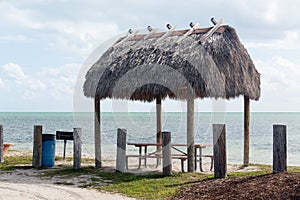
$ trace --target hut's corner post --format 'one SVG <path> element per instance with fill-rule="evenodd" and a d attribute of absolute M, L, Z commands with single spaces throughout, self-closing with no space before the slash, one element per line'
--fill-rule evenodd
<path fill-rule="evenodd" d="M 126 129 L 122 129 L 118 128 L 117 135 L 117 148 L 116 165 L 116 172 L 120 172 L 123 173 L 125 172 L 126 160 L 126 139 L 127 131 Z"/>
<path fill-rule="evenodd" d="M 213 124 L 213 140 L 214 148 L 213 146 L 214 160 L 214 177 L 217 178 L 225 178 L 227 174 L 227 167 L 226 148 L 226 128 L 225 124 Z"/>
<path fill-rule="evenodd" d="M 158 144 L 162 144 L 162 106 L 161 108 L 162 103 L 161 102 L 161 98 L 157 98 L 156 101 L 156 110 L 157 126 L 157 130 L 156 141 Z M 157 151 L 161 150 L 161 146 L 157 146 Z"/>
<path fill-rule="evenodd" d="M 188 163 L 188 172 L 194 172 L 195 168 L 194 147 L 194 98 L 192 94 L 190 94 L 187 99 L 187 145 Z"/>
<path fill-rule="evenodd" d="M 273 173 L 284 172 L 288 171 L 287 170 L 287 140 L 286 136 L 287 134 L 287 130 L 286 125 L 273 125 Z"/>
<path fill-rule="evenodd" d="M 94 121 L 95 141 L 95 166 L 96 168 L 100 168 L 102 167 L 101 154 L 101 134 L 100 117 L 100 98 L 99 96 L 95 96 L 94 103 L 94 110 L 95 108 L 94 116 L 95 114 L 94 118 L 95 122 Z"/>
<path fill-rule="evenodd" d="M 42 163 L 42 126 L 40 125 L 35 125 L 34 128 L 34 137 L 33 152 L 32 163 L 33 167 L 37 168 L 41 167 Z"/>
<path fill-rule="evenodd" d="M 172 166 L 171 149 L 171 133 L 169 132 L 163 132 L 162 134 L 163 144 L 162 142 L 163 146 L 162 152 L 163 154 L 163 175 L 166 176 L 170 176 L 172 173 Z"/>
<path fill-rule="evenodd" d="M 4 126 L 0 125 L 0 164 L 4 162 L 4 140 L 3 127 Z"/>
<path fill-rule="evenodd" d="M 74 158 L 73 159 L 73 168 L 76 169 L 80 169 L 81 165 L 81 158 L 82 142 L 82 129 L 80 128 L 74 128 L 74 133 L 73 131 L 74 135 L 73 136 L 74 140 L 73 145 L 74 143 L 73 154 Z"/>
<path fill-rule="evenodd" d="M 243 166 L 245 167 L 249 166 L 250 148 L 250 101 L 248 96 L 244 96 L 244 157 Z"/>

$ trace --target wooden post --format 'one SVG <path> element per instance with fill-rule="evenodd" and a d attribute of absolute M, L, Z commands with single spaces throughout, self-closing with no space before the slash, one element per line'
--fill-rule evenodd
<path fill-rule="evenodd" d="M 63 158 L 64 162 L 66 159 L 66 150 L 67 140 L 64 140 L 64 145 Z"/>
<path fill-rule="evenodd" d="M 187 144 L 188 162 L 188 172 L 194 172 L 194 166 L 195 168 L 194 162 L 195 164 L 194 153 L 194 98 L 191 96 L 190 95 L 187 99 Z"/>
<path fill-rule="evenodd" d="M 250 150 L 249 152 L 250 146 L 250 102 L 249 97 L 245 96 L 244 97 L 244 157 L 243 166 L 245 167 L 249 166 L 249 160 Z"/>
<path fill-rule="evenodd" d="M 214 146 L 213 150 L 214 154 L 214 174 L 215 178 L 225 178 L 227 174 L 227 167 L 226 148 L 226 128 L 225 124 L 213 124 L 213 142 Z"/>
<path fill-rule="evenodd" d="M 122 129 L 118 128 L 117 135 L 117 150 L 116 167 L 116 171 L 119 172 L 125 172 L 126 158 L 126 137 L 127 131 L 126 129 Z"/>
<path fill-rule="evenodd" d="M 4 140 L 3 127 L 4 126 L 0 125 L 0 164 L 4 162 Z"/>
<path fill-rule="evenodd" d="M 94 103 L 94 107 L 95 111 L 94 115 L 95 124 L 94 122 L 95 136 L 95 167 L 97 168 L 101 168 L 102 164 L 101 157 L 101 135 L 100 118 L 100 98 L 99 96 L 95 96 Z"/>
<path fill-rule="evenodd" d="M 286 125 L 273 125 L 273 173 L 284 172 L 288 171 L 287 170 L 287 148 L 286 131 L 287 133 Z"/>
<path fill-rule="evenodd" d="M 73 153 L 73 168 L 76 169 L 80 169 L 81 165 L 81 158 L 82 142 L 82 129 L 80 128 L 74 128 L 74 136 L 73 134 L 74 139 L 73 144 L 74 144 Z"/>
<path fill-rule="evenodd" d="M 42 126 L 40 125 L 35 125 L 34 128 L 34 139 L 33 150 L 33 154 L 32 163 L 33 167 L 37 168 L 41 167 L 42 161 Z"/>
<path fill-rule="evenodd" d="M 161 102 L 161 98 L 157 98 L 156 101 L 156 110 L 157 124 L 156 122 L 157 126 L 157 136 L 156 141 L 158 144 L 162 144 L 162 113 Z M 157 146 L 157 151 L 161 150 L 161 146 Z"/>
<path fill-rule="evenodd" d="M 163 147 L 162 151 L 163 155 L 163 174 L 164 176 L 168 176 L 172 174 L 172 166 L 171 149 L 171 133 L 169 132 L 162 132 L 162 140 Z"/>

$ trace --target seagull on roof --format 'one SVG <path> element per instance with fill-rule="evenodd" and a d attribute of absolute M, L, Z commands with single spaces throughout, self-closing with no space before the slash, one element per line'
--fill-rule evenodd
<path fill-rule="evenodd" d="M 151 32 L 152 32 L 153 28 L 149 25 L 147 28 L 148 31 Z"/>
<path fill-rule="evenodd" d="M 170 30 L 172 27 L 172 25 L 168 24 L 165 26 Z"/>

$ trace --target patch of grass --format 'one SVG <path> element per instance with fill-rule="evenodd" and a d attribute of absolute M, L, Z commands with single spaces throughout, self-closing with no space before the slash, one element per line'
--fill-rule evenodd
<path fill-rule="evenodd" d="M 30 165 L 32 165 L 32 157 L 30 156 L 9 156 L 4 158 L 4 162 L 1 164 L 0 165 L 0 170 L 2 171 L 13 170 L 17 168 L 22 168 L 22 166 L 27 167 Z"/>
<path fill-rule="evenodd" d="M 298 166 L 288 166 L 287 168 L 288 172 L 300 173 L 300 167 Z"/>
<path fill-rule="evenodd" d="M 83 175 L 95 174 L 96 175 L 99 171 L 99 170 L 93 167 L 83 167 L 77 170 L 72 168 L 73 167 L 64 167 L 66 168 L 58 169 L 52 169 L 48 171 L 45 171 L 42 173 L 41 174 L 42 177 L 50 177 L 57 176 L 61 178 L 70 178 L 77 177 Z"/>
<path fill-rule="evenodd" d="M 94 159 L 88 158 L 81 158 L 81 162 L 84 163 L 94 163 L 95 162 Z M 55 156 L 55 161 L 63 161 L 63 157 L 61 156 Z M 66 157 L 65 161 L 68 162 L 72 162 L 73 161 L 73 157 Z"/>
<path fill-rule="evenodd" d="M 148 199 L 165 199 L 173 196 L 179 188 L 190 183 L 208 178 L 208 175 L 203 174 L 199 173 L 183 173 L 175 174 L 171 176 L 165 177 L 159 174 L 145 175 L 136 175 L 125 173 L 123 174 L 119 173 L 107 172 L 103 172 L 99 174 L 103 180 L 110 180 L 113 182 L 109 185 L 97 187 L 97 189 L 111 192 L 116 193 L 122 193 L 128 196 L 137 198 Z"/>

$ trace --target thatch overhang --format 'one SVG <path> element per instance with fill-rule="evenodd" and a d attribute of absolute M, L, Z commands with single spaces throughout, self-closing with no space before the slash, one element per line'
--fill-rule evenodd
<path fill-rule="evenodd" d="M 88 71 L 86 75 L 86 80 L 83 87 L 85 96 L 95 98 L 96 95 L 101 99 L 109 98 L 139 100 L 150 102 L 157 98 L 186 99 L 186 87 L 193 90 L 195 97 L 203 98 L 207 97 L 228 99 L 237 97 L 241 95 L 246 96 L 254 100 L 258 100 L 260 96 L 260 75 L 256 69 L 247 51 L 242 44 L 239 39 L 235 29 L 229 26 L 221 26 L 209 37 L 202 41 L 203 38 L 211 28 L 197 29 L 190 35 L 184 38 L 185 33 L 189 30 L 174 31 L 164 39 L 164 32 L 152 34 L 153 35 L 142 34 L 136 35 L 127 40 L 123 38 L 119 39 L 114 46 L 109 48 Z"/>

